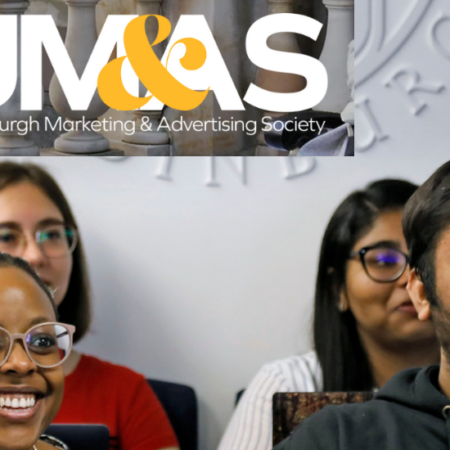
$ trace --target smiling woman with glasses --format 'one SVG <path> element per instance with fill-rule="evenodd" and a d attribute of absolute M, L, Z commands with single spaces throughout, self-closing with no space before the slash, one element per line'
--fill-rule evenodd
<path fill-rule="evenodd" d="M 89 330 L 91 318 L 89 286 L 86 265 L 84 260 L 81 234 L 67 200 L 56 182 L 45 170 L 33 164 L 20 164 L 8 161 L 0 163 L 0 251 L 26 260 L 40 276 L 48 289 L 53 293 L 60 320 L 64 324 L 40 323 L 26 330 L 13 332 L 0 326 L 0 360 L 7 355 L 13 342 L 17 345 L 21 342 L 28 357 L 39 367 L 44 366 L 48 369 L 56 357 L 57 369 L 63 370 L 66 377 L 63 403 L 53 423 L 63 424 L 104 424 L 110 429 L 110 450 L 173 450 L 178 448 L 177 440 L 167 416 L 155 394 L 143 376 L 127 368 L 69 350 L 66 346 L 73 333 L 73 343 L 79 342 Z"/>
<path fill-rule="evenodd" d="M 63 363 L 70 355 L 72 347 L 72 337 L 75 331 L 74 326 L 57 322 L 58 315 L 51 291 L 24 260 L 0 252 L 0 448 L 4 450 L 43 450 L 56 449 L 69 450 L 65 444 L 51 437 L 43 435 L 57 413 L 63 399 L 64 381 Z"/>
<path fill-rule="evenodd" d="M 272 397 L 275 392 L 354 391 L 368 391 L 381 387 L 396 373 L 407 368 L 430 365 L 439 362 L 440 351 L 432 324 L 420 322 L 406 289 L 409 273 L 407 250 L 401 224 L 402 212 L 405 204 L 418 187 L 411 183 L 400 180 L 381 180 L 349 195 L 336 210 L 326 228 L 321 247 L 316 284 L 314 322 L 314 351 L 265 365 L 252 381 L 239 403 L 218 450 L 270 450 L 272 441 Z"/>

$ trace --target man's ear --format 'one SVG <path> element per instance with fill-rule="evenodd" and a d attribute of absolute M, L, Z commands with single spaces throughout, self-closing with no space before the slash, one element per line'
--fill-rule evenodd
<path fill-rule="evenodd" d="M 411 269 L 407 289 L 413 303 L 418 313 L 418 318 L 422 321 L 426 321 L 430 320 L 431 316 L 431 309 L 430 304 L 425 294 L 424 284 L 417 273 L 416 269 Z"/>

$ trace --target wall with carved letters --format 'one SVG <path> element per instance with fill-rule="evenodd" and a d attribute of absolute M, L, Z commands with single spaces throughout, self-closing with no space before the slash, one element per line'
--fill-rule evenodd
<path fill-rule="evenodd" d="M 191 384 L 196 389 L 200 400 L 201 450 L 214 450 L 232 412 L 234 394 L 244 387 L 263 363 L 310 349 L 309 334 L 315 271 L 321 237 L 327 220 L 338 203 L 352 190 L 378 177 L 397 176 L 421 182 L 449 157 L 448 106 L 450 102 L 450 4 L 445 0 L 358 0 L 356 27 L 357 58 L 356 63 L 357 146 L 359 153 L 355 159 L 198 159 L 129 159 L 113 162 L 100 159 L 47 159 L 42 163 L 54 173 L 67 193 L 78 217 L 87 249 L 95 297 L 95 318 L 93 330 L 79 348 L 112 361 L 126 364 L 150 377 Z"/>
<path fill-rule="evenodd" d="M 437 139 L 450 139 L 450 129 L 447 118 L 450 101 L 450 87 L 448 74 L 450 70 L 450 3 L 445 0 L 399 0 L 395 1 L 377 0 L 360 0 L 356 9 L 356 98 L 357 148 L 361 151 L 376 151 L 388 156 L 401 147 L 421 148 L 424 159 L 434 149 Z"/>
<path fill-rule="evenodd" d="M 310 330 L 315 271 L 322 234 L 333 209 L 352 190 L 378 177 L 399 176 L 421 182 L 449 157 L 448 143 L 436 141 L 427 157 L 419 158 L 422 149 L 401 147 L 388 158 L 376 148 L 356 158 L 289 159 L 285 158 L 212 159 L 208 158 L 131 158 L 114 162 L 93 158 L 48 158 L 40 160 L 60 181 L 72 204 L 85 242 L 95 297 L 95 318 L 92 332 L 80 346 L 82 350 L 109 360 L 128 365 L 150 377 L 190 384 L 197 390 L 200 402 L 201 450 L 214 450 L 232 412 L 235 393 L 246 385 L 263 363 L 310 349 Z"/>

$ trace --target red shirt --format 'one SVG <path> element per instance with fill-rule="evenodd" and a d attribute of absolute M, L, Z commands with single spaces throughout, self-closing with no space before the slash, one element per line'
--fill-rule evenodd
<path fill-rule="evenodd" d="M 107 425 L 110 431 L 110 450 L 157 450 L 169 447 L 178 447 L 178 443 L 166 414 L 153 391 L 144 377 L 125 367 L 105 362 L 93 357 L 83 355 L 75 371 L 66 377 L 63 403 L 53 423 L 58 424 L 102 424 Z"/>

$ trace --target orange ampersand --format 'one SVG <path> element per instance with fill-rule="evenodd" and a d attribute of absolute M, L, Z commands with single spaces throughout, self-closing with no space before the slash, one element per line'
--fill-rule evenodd
<path fill-rule="evenodd" d="M 194 109 L 201 105 L 210 90 L 200 92 L 189 89 L 172 76 L 160 61 L 154 52 L 152 47 L 162 42 L 171 34 L 171 24 L 165 17 L 157 15 L 148 15 L 135 18 L 126 27 L 124 35 L 124 43 L 127 56 L 115 59 L 107 64 L 102 70 L 98 78 L 98 91 L 103 102 L 113 109 L 124 111 L 136 110 L 147 104 L 153 96 L 169 107 L 176 110 L 187 111 Z M 186 70 L 199 70 L 204 64 L 207 57 L 206 47 L 198 40 L 193 38 L 185 38 L 176 42 L 170 51 L 179 43 L 183 43 L 186 47 L 186 55 L 179 61 Z M 152 97 L 136 97 L 130 94 L 123 85 L 121 74 L 123 62 L 128 58 L 133 69 L 143 84 L 152 95 Z M 145 27 L 147 17 L 156 17 L 159 26 L 158 34 L 153 44 L 148 43 Z"/>

